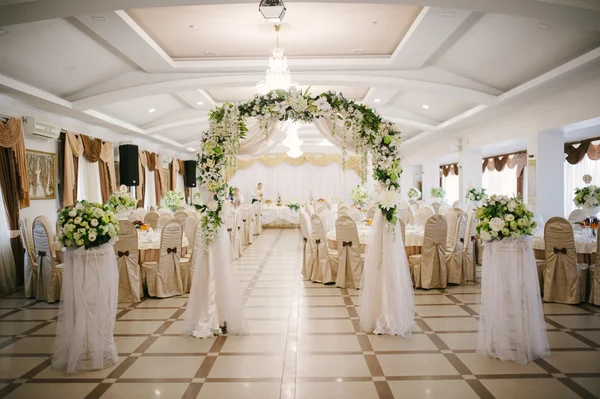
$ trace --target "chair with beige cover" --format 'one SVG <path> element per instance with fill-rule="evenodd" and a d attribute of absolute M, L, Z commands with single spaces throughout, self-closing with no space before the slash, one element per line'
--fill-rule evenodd
<path fill-rule="evenodd" d="M 187 220 L 189 216 L 185 211 L 179 211 L 175 213 L 173 217 L 176 221 L 179 221 L 184 229 L 185 231 Z"/>
<path fill-rule="evenodd" d="M 309 217 L 313 217 L 311 216 L 316 213 L 315 212 L 313 205 L 307 202 L 306 207 L 305 207 Z"/>
<path fill-rule="evenodd" d="M 302 275 L 305 280 L 309 280 L 311 276 L 312 269 L 310 268 L 310 264 L 309 259 L 312 252 L 313 247 L 311 238 L 312 232 L 311 226 L 308 215 L 305 210 L 301 210 L 299 216 L 300 226 L 300 230 L 303 243 L 302 256 Z"/>
<path fill-rule="evenodd" d="M 47 217 L 43 216 L 39 216 L 34 220 L 32 232 L 35 258 L 35 262 L 38 266 L 37 286 L 36 295 L 36 300 L 44 300 L 50 303 L 60 300 L 63 271 L 63 264 L 57 264 L 52 255 L 53 251 L 50 239 L 51 235 L 51 225 Z"/>
<path fill-rule="evenodd" d="M 467 215 L 467 226 L 465 230 L 462 260 L 463 273 L 462 274 L 464 282 L 470 281 L 474 281 L 476 278 L 475 251 L 476 229 L 477 219 L 475 218 L 474 211 L 470 210 Z"/>
<path fill-rule="evenodd" d="M 362 220 L 362 215 L 361 211 L 356 208 L 349 208 L 347 212 L 347 216 L 351 217 L 355 222 L 356 223 L 360 223 Z"/>
<path fill-rule="evenodd" d="M 36 255 L 32 235 L 32 229 L 33 227 L 29 219 L 23 219 L 20 224 L 20 228 L 23 245 L 25 249 L 24 274 L 24 289 L 26 297 L 29 298 L 36 297 L 37 289 L 38 269 L 38 265 L 36 262 Z"/>
<path fill-rule="evenodd" d="M 260 202 L 255 202 L 253 205 L 252 203 L 254 215 L 254 235 L 258 235 L 262 234 L 263 230 L 262 223 L 262 206 Z"/>
<path fill-rule="evenodd" d="M 143 290 L 141 275 L 141 271 L 139 263 L 138 234 L 135 225 L 128 221 L 121 220 L 119 223 L 119 237 L 114 246 L 115 255 L 117 256 L 117 262 L 119 279 L 118 298 L 118 302 L 135 303 L 140 302 Z"/>
<path fill-rule="evenodd" d="M 191 259 L 196 237 L 196 232 L 197 226 L 199 222 L 199 218 L 191 216 L 186 219 L 186 223 L 184 233 L 185 231 L 185 236 L 188 240 L 187 252 L 185 258 Z"/>
<path fill-rule="evenodd" d="M 144 223 L 149 225 L 149 227 L 153 229 L 157 229 L 159 216 L 158 213 L 152 211 L 147 213 L 144 217 Z"/>
<path fill-rule="evenodd" d="M 439 202 L 433 202 L 431 205 L 431 206 L 433 209 L 435 214 L 439 214 L 440 209 L 441 205 Z"/>
<path fill-rule="evenodd" d="M 579 222 L 587 218 L 587 213 L 582 209 L 575 209 L 569 214 L 568 219 L 569 222 Z"/>
<path fill-rule="evenodd" d="M 447 272 L 445 260 L 446 247 L 447 243 L 447 223 L 445 217 L 441 215 L 435 215 L 430 217 L 425 225 L 424 242 L 421 254 L 409 256 L 409 263 L 415 287 L 428 289 L 433 288 L 445 288 L 447 285 Z"/>
<path fill-rule="evenodd" d="M 243 215 L 241 209 L 237 209 L 235 213 L 234 248 L 235 252 L 239 258 L 242 256 L 243 248 L 243 241 L 245 236 L 245 232 L 243 219 Z"/>
<path fill-rule="evenodd" d="M 183 230 L 181 224 L 173 220 L 164 226 L 161 233 L 161 240 L 158 261 L 144 262 L 142 265 L 142 277 L 147 287 L 149 296 L 163 298 L 170 297 L 183 294 L 184 290 L 183 288 L 180 256 Z"/>
<path fill-rule="evenodd" d="M 597 240 L 596 264 L 590 266 L 589 271 L 589 281 L 590 293 L 588 301 L 590 303 L 597 306 L 600 306 L 600 273 L 595 273 L 598 269 L 598 263 L 600 263 L 600 234 Z"/>
<path fill-rule="evenodd" d="M 162 207 L 155 212 L 157 212 L 159 216 L 167 214 L 172 215 L 172 212 L 170 208 L 166 208 Z"/>
<path fill-rule="evenodd" d="M 332 207 L 330 203 L 326 201 L 324 201 L 323 204 L 325 206 L 330 210 L 332 209 Z"/>
<path fill-rule="evenodd" d="M 374 206 L 370 208 L 369 208 L 367 212 L 366 219 L 368 219 L 372 220 L 374 217 L 375 213 L 378 207 Z"/>
<path fill-rule="evenodd" d="M 142 207 L 139 207 L 133 212 L 139 215 L 142 219 L 143 221 L 143 219 L 147 213 L 146 209 Z"/>
<path fill-rule="evenodd" d="M 311 281 L 327 284 L 334 284 L 336 279 L 337 271 L 337 265 L 338 261 L 337 256 L 337 252 L 328 248 L 325 234 L 321 218 L 316 214 L 311 217 L 312 239 L 312 243 L 314 247 L 309 258 L 309 267 L 311 270 Z"/>
<path fill-rule="evenodd" d="M 463 251 L 465 239 L 465 233 L 467 225 L 467 215 L 463 212 L 459 210 L 457 212 L 452 208 L 452 213 L 458 213 L 458 218 L 455 224 L 454 230 L 452 233 L 452 240 L 448 240 L 447 246 L 446 259 L 445 257 L 446 264 L 448 283 L 455 284 L 461 284 L 465 278 L 463 275 Z"/>
<path fill-rule="evenodd" d="M 543 299 L 547 302 L 555 302 L 569 304 L 576 304 L 586 301 L 585 294 L 586 296 L 588 264 L 578 264 L 573 232 L 571 224 L 565 219 L 560 217 L 552 217 L 546 224 L 544 230 L 545 249 L 546 259 L 546 267 L 544 271 L 544 280 Z"/>
<path fill-rule="evenodd" d="M 238 259 L 240 254 L 236 250 L 235 242 L 236 224 L 236 213 L 235 209 L 233 209 L 225 215 L 225 224 L 227 229 L 228 235 L 231 245 L 231 249 L 232 259 Z"/>
<path fill-rule="evenodd" d="M 448 231 L 447 232 L 448 246 L 452 246 L 455 240 L 455 237 L 457 232 L 456 228 L 460 217 L 463 213 L 463 211 L 459 209 L 455 209 L 453 208 L 448 211 L 444 216 L 446 217 Z"/>
<path fill-rule="evenodd" d="M 338 210 L 338 214 L 337 212 L 338 217 L 343 216 L 347 216 L 349 208 L 347 207 L 346 207 Z"/>
<path fill-rule="evenodd" d="M 321 216 L 323 211 L 324 211 L 328 208 L 323 205 L 323 204 L 319 203 L 316 208 L 316 215 L 317 213 L 320 217 Z"/>
<path fill-rule="evenodd" d="M 157 228 L 158 230 L 162 230 L 167 223 L 174 220 L 173 215 L 169 213 L 167 215 L 166 213 L 161 215 L 158 218 L 157 224 Z M 182 228 L 183 230 L 183 226 L 182 224 Z"/>
<path fill-rule="evenodd" d="M 128 221 L 133 223 L 134 222 L 144 222 L 144 217 L 143 217 L 136 212 L 132 212 L 127 218 Z"/>
<path fill-rule="evenodd" d="M 335 226 L 339 261 L 337 270 L 336 285 L 341 288 L 360 288 L 360 284 L 364 266 L 364 258 L 361 254 L 361 245 L 359 239 L 356 223 L 350 216 L 342 216 L 337 219 Z"/>
<path fill-rule="evenodd" d="M 338 212 L 341 208 L 345 208 L 343 207 L 349 208 L 348 204 L 344 202 L 340 202 L 339 204 L 338 202 Z"/>
<path fill-rule="evenodd" d="M 414 218 L 415 224 L 422 225 L 422 226 L 426 224 L 427 220 L 433 215 L 433 211 L 430 208 L 422 207 L 416 211 Z"/>
<path fill-rule="evenodd" d="M 253 219 L 253 211 L 252 206 L 246 203 L 242 207 L 242 214 L 244 225 L 244 230 L 245 234 L 243 244 L 246 245 L 251 245 L 253 241 L 254 232 Z"/>
<path fill-rule="evenodd" d="M 462 209 L 461 202 L 462 201 L 458 200 L 456 201 L 452 204 L 452 208 L 457 208 Z"/>

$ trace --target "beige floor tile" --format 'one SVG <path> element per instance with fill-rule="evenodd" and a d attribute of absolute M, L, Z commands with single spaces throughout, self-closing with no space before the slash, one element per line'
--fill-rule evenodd
<path fill-rule="evenodd" d="M 376 390 L 374 383 L 370 382 L 350 382 L 339 379 L 343 381 L 335 382 L 300 382 L 296 384 L 296 399 L 330 399 L 334 398 L 355 399 L 375 399 L 379 397 Z"/>
<path fill-rule="evenodd" d="M 455 294 L 479 293 L 480 293 L 481 289 L 479 285 L 460 285 L 458 286 L 448 286 L 446 289 L 447 292 L 454 295 Z"/>
<path fill-rule="evenodd" d="M 259 306 L 279 306 L 277 307 L 285 306 L 289 306 L 291 303 L 291 297 L 280 298 L 282 297 L 250 297 L 246 303 L 246 307 Z"/>
<path fill-rule="evenodd" d="M 563 373 L 600 373 L 600 352 L 595 351 L 593 352 L 554 352 L 548 357 L 544 358 L 544 360 L 551 364 Z"/>
<path fill-rule="evenodd" d="M 145 353 L 208 353 L 216 338 L 199 339 L 192 337 L 188 337 L 178 336 L 174 337 L 168 336 L 170 337 L 159 337 L 148 349 Z"/>
<path fill-rule="evenodd" d="M 291 296 L 293 292 L 289 289 L 279 288 L 254 288 L 251 293 L 251 298 L 258 297 L 275 297 L 286 298 Z"/>
<path fill-rule="evenodd" d="M 212 368 L 209 374 L 209 378 L 281 378 L 283 370 L 283 363 L 284 357 L 280 355 L 261 355 L 259 356 L 249 355 L 243 356 L 219 356 Z"/>
<path fill-rule="evenodd" d="M 584 388 L 596 397 L 600 397 L 600 377 L 594 377 L 596 378 L 590 377 L 592 378 L 573 378 L 573 382 L 574 381 L 578 384 Z"/>
<path fill-rule="evenodd" d="M 528 399 L 533 398 L 556 399 L 575 399 L 580 397 L 556 379 L 551 379 L 545 378 L 543 379 L 537 378 L 535 379 L 521 379 L 481 380 L 482 384 L 492 393 L 496 399 Z"/>
<path fill-rule="evenodd" d="M 153 333 L 164 323 L 164 320 L 152 321 L 125 321 L 117 320 L 115 324 L 114 335 L 148 334 L 149 335 Z"/>
<path fill-rule="evenodd" d="M 480 304 L 481 302 L 481 295 L 479 294 L 453 294 L 454 297 L 464 303 L 469 304 Z"/>
<path fill-rule="evenodd" d="M 588 314 L 589 312 L 584 309 L 579 308 L 573 305 L 554 303 L 543 303 L 543 308 L 545 316 L 556 314 Z"/>
<path fill-rule="evenodd" d="M 465 317 L 463 318 L 430 318 L 424 319 L 425 323 L 434 331 L 478 331 L 478 321 L 471 317 Z"/>
<path fill-rule="evenodd" d="M 11 399 L 51 398 L 64 398 L 66 393 L 68 393 L 68 399 L 83 399 L 99 384 L 93 383 L 76 383 L 70 382 L 68 383 L 31 383 L 22 385 L 5 397 Z"/>
<path fill-rule="evenodd" d="M 444 304 L 454 304 L 454 302 L 445 296 L 441 295 L 417 295 L 419 296 L 415 296 L 415 304 L 418 305 L 423 305 Z"/>
<path fill-rule="evenodd" d="M 354 335 L 312 335 L 300 334 L 298 338 L 298 352 L 363 352 L 357 337 Z"/>
<path fill-rule="evenodd" d="M 481 314 L 481 305 L 479 304 L 469 304 L 471 305 L 467 305 L 467 306 L 478 314 Z"/>
<path fill-rule="evenodd" d="M 469 314 L 458 306 L 454 305 L 442 305 L 438 306 L 432 305 L 434 306 L 415 306 L 415 310 L 418 315 L 422 317 L 435 316 L 468 316 Z"/>
<path fill-rule="evenodd" d="M 592 315 L 583 315 L 579 316 L 573 315 L 575 316 L 548 316 L 548 318 L 558 323 L 567 328 L 574 329 L 588 329 L 592 328 L 596 329 L 600 329 L 600 317 Z"/>
<path fill-rule="evenodd" d="M 261 319 L 265 318 L 270 319 L 285 319 L 289 318 L 290 314 L 290 307 L 281 307 L 269 306 L 267 307 L 245 307 L 244 310 L 245 317 L 249 319 Z"/>
<path fill-rule="evenodd" d="M 55 318 L 58 314 L 58 309 L 25 309 L 5 317 L 1 320 L 10 320 L 33 321 L 44 321 L 49 320 Z"/>
<path fill-rule="evenodd" d="M 236 383 L 228 382 L 226 383 L 204 383 L 197 398 L 198 399 L 223 399 L 227 398 L 246 399 L 279 399 L 281 389 L 279 383 L 254 382 L 244 383 Z"/>
<path fill-rule="evenodd" d="M 8 299 L 12 299 L 17 298 L 24 299 L 26 298 L 25 295 L 24 291 L 18 291 L 14 293 L 9 295 L 4 296 L 3 298 Z"/>
<path fill-rule="evenodd" d="M 182 398 L 189 384 L 187 383 L 167 383 L 145 382 L 143 383 L 118 383 L 112 384 L 110 388 L 102 395 L 102 399 L 120 399 L 124 398 L 135 399 L 163 399 L 167 398 L 171 399 Z"/>
<path fill-rule="evenodd" d="M 525 365 L 518 364 L 510 361 L 503 361 L 485 356 L 481 356 L 474 354 L 456 354 L 459 358 L 473 374 L 546 374 L 546 372 L 540 367 L 534 363 L 529 363 Z"/>
<path fill-rule="evenodd" d="M 9 378 L 16 379 L 20 377 L 29 371 L 34 368 L 47 359 L 46 357 L 0 357 L 0 378 Z"/>
<path fill-rule="evenodd" d="M 121 363 L 127 357 L 123 356 L 118 358 L 117 363 L 110 367 L 101 370 L 87 371 L 78 371 L 72 374 L 68 374 L 62 371 L 57 370 L 51 365 L 32 378 L 35 379 L 87 379 L 94 379 L 107 378 Z"/>
<path fill-rule="evenodd" d="M 438 337 L 452 350 L 475 350 L 477 347 L 478 333 L 444 333 L 442 334 L 438 334 Z"/>
<path fill-rule="evenodd" d="M 49 355 L 53 353 L 54 337 L 25 337 L 2 349 L 0 353 L 5 354 L 47 354 Z"/>
<path fill-rule="evenodd" d="M 336 377 L 340 378 L 347 377 L 360 377 L 371 376 L 363 355 L 310 355 L 298 354 L 297 365 L 297 377 Z"/>
<path fill-rule="evenodd" d="M 126 303 L 122 302 L 124 303 L 119 302 L 118 304 L 117 302 L 117 309 L 124 309 L 129 307 L 134 304 L 132 303 Z"/>
<path fill-rule="evenodd" d="M 288 331 L 288 320 L 281 320 L 275 319 L 273 320 L 248 320 L 249 330 L 250 334 L 262 334 L 266 333 L 271 334 L 286 334 Z"/>
<path fill-rule="evenodd" d="M 546 333 L 547 334 L 551 349 L 558 348 L 588 348 L 591 347 L 578 339 L 564 332 L 558 331 L 551 331 Z"/>
<path fill-rule="evenodd" d="M 600 344 L 600 331 L 577 331 L 577 335 L 578 334 L 598 344 Z"/>
<path fill-rule="evenodd" d="M 124 372 L 122 378 L 193 378 L 205 357 L 201 356 L 178 356 L 174 357 L 166 356 L 141 356 Z"/>
<path fill-rule="evenodd" d="M 148 339 L 148 337 L 128 336 L 118 336 L 113 338 L 117 347 L 118 353 L 133 353 L 142 343 Z"/>
<path fill-rule="evenodd" d="M 17 298 L 13 299 L 0 298 L 0 309 L 10 309 L 19 308 L 30 304 L 36 302 L 36 300 L 34 299 Z"/>
<path fill-rule="evenodd" d="M 277 275 L 261 274 L 258 279 L 259 282 L 270 281 L 293 281 L 295 276 L 291 275 Z"/>
<path fill-rule="evenodd" d="M 137 308 L 130 311 L 124 315 L 119 318 L 119 320 L 165 320 L 170 318 L 178 309 L 137 309 Z"/>
<path fill-rule="evenodd" d="M 449 361 L 441 354 L 403 354 L 399 355 L 376 355 L 382 368 L 384 375 L 389 376 L 418 376 L 455 375 L 459 374 Z"/>
<path fill-rule="evenodd" d="M 443 295 L 441 292 L 436 289 L 424 290 L 426 289 L 417 288 L 415 289 L 414 290 L 414 294 L 417 295 Z"/>
<path fill-rule="evenodd" d="M 299 310 L 299 317 L 302 318 L 350 318 L 347 308 L 345 306 L 335 307 L 322 307 L 306 306 L 302 306 Z"/>
<path fill-rule="evenodd" d="M 471 388 L 465 380 L 423 380 L 421 381 L 390 381 L 388 382 L 395 399 L 414 398 L 430 398 L 459 399 L 478 399 L 479 397 Z"/>
<path fill-rule="evenodd" d="M 221 353 L 285 353 L 287 335 L 249 335 L 247 336 L 228 336 L 221 350 Z"/>
<path fill-rule="evenodd" d="M 426 350 L 438 350 L 434 343 L 430 340 L 428 336 L 424 334 L 414 334 L 411 338 L 407 339 L 398 336 L 380 335 L 369 335 L 368 338 L 372 346 L 374 351 L 403 351 Z"/>
<path fill-rule="evenodd" d="M 0 335 L 16 335 L 21 334 L 43 323 L 41 322 L 10 322 L 0 321 Z"/>
<path fill-rule="evenodd" d="M 243 282 L 249 282 L 253 280 L 254 276 L 253 274 L 251 275 L 241 275 L 237 274 L 235 279 L 238 281 Z"/>
<path fill-rule="evenodd" d="M 176 308 L 183 307 L 188 300 L 188 298 L 171 297 L 173 298 L 155 299 L 151 298 L 144 301 L 136 307 L 136 309 L 145 308 L 169 308 L 173 307 Z"/>
<path fill-rule="evenodd" d="M 354 327 L 350 319 L 324 319 L 320 320 L 312 319 L 299 319 L 299 333 L 331 333 L 354 332 Z"/>
<path fill-rule="evenodd" d="M 314 288 L 310 287 L 302 288 L 300 291 L 300 295 L 303 296 L 337 296 L 341 295 L 341 292 L 339 288 L 329 288 L 324 286 L 324 288 Z"/>
<path fill-rule="evenodd" d="M 286 287 L 286 288 L 294 286 L 293 282 L 291 281 L 273 282 L 275 281 L 264 281 L 262 282 L 260 281 L 255 284 L 255 288 L 281 288 Z"/>
<path fill-rule="evenodd" d="M 345 305 L 344 301 L 342 297 L 300 297 L 300 302 L 299 302 L 301 306 L 332 306 Z"/>
<path fill-rule="evenodd" d="M 264 268 L 262 271 L 262 275 L 268 275 L 287 276 L 294 277 L 296 274 L 296 270 L 284 269 L 270 269 Z"/>

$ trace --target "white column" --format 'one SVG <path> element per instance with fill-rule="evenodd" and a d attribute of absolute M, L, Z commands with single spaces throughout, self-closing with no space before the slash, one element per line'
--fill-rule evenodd
<path fill-rule="evenodd" d="M 407 196 L 408 191 L 411 187 L 415 187 L 414 178 L 414 170 L 413 166 L 403 166 L 403 171 L 400 177 L 401 193 L 400 197 L 402 201 L 408 201 L 408 194 Z"/>
<path fill-rule="evenodd" d="M 473 150 L 461 150 L 459 154 L 459 183 L 460 189 L 459 198 L 462 204 L 466 205 L 467 202 L 465 198 L 467 189 L 472 188 L 480 188 L 482 185 L 482 174 L 481 170 L 482 160 L 482 153 L 481 149 L 475 149 Z"/>
<path fill-rule="evenodd" d="M 564 135 L 562 131 L 548 131 L 538 133 L 536 140 L 537 141 L 535 154 L 536 158 L 536 211 L 542 218 L 544 222 L 554 216 L 564 216 Z"/>
<path fill-rule="evenodd" d="M 422 164 L 423 191 L 422 192 L 423 196 L 423 200 L 427 202 L 431 202 L 432 200 L 430 192 L 432 188 L 440 187 L 440 175 L 439 162 L 435 161 L 431 161 Z"/>

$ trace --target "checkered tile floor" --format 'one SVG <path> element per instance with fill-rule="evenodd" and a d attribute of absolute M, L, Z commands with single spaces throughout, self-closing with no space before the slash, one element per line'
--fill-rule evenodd
<path fill-rule="evenodd" d="M 357 315 L 358 294 L 356 290 L 335 288 L 301 281 L 299 274 L 301 255 L 298 230 L 265 230 L 235 266 L 239 279 L 238 288 L 243 294 L 252 335 L 242 337 L 232 336 L 201 340 L 181 336 L 180 332 L 187 296 L 159 300 L 147 299 L 138 304 L 120 304 L 115 333 L 120 363 L 109 369 L 67 376 L 54 370 L 50 364 L 58 306 L 26 299 L 20 293 L 0 300 L 0 398 L 246 398 L 259 399 L 282 398 L 461 398 L 600 398 L 600 309 L 589 306 L 544 305 L 552 356 L 524 366 L 475 355 L 480 285 L 452 286 L 444 290 L 416 291 L 416 325 L 412 339 L 370 335 L 360 331 Z"/>

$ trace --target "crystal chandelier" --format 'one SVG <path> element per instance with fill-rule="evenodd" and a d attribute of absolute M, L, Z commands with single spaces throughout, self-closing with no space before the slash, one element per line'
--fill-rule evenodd
<path fill-rule="evenodd" d="M 272 49 L 272 55 L 269 59 L 269 66 L 267 70 L 265 79 L 257 83 L 256 87 L 259 93 L 265 94 L 273 90 L 283 90 L 287 91 L 293 87 L 299 89 L 298 83 L 292 81 L 289 69 L 288 70 L 287 59 L 284 55 L 284 49 L 279 47 L 279 38 L 278 34 L 281 27 L 280 25 L 275 25 L 277 39 L 276 40 L 276 47 Z"/>

